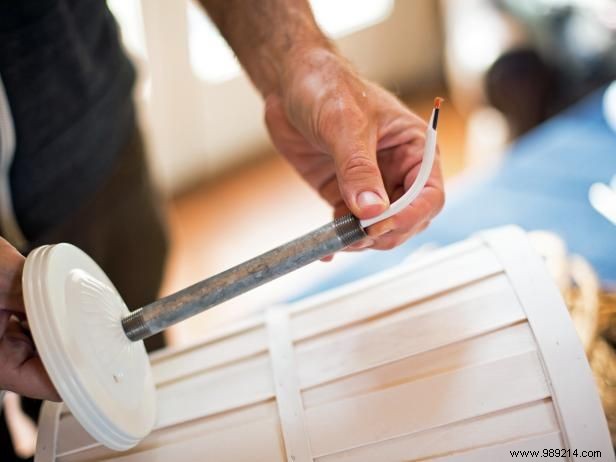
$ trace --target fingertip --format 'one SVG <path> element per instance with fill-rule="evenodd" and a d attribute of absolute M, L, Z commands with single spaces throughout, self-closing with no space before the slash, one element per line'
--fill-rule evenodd
<path fill-rule="evenodd" d="M 367 237 L 347 247 L 348 250 L 359 250 L 364 249 L 370 247 L 375 243 L 374 239 Z"/>
<path fill-rule="evenodd" d="M 386 234 L 396 229 L 396 223 L 394 217 L 389 218 L 384 220 L 376 223 L 369 227 L 367 231 L 368 235 L 373 238 L 377 238 Z"/>
<path fill-rule="evenodd" d="M 357 215 L 359 219 L 371 218 L 385 211 L 389 205 L 388 201 L 382 197 L 383 195 L 373 191 L 363 191 L 356 195 L 356 203 L 358 211 Z"/>

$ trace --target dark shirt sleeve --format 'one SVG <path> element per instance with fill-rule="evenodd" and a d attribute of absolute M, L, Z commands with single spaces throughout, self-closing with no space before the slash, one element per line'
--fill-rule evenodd
<path fill-rule="evenodd" d="M 16 148 L 10 175 L 13 204 L 19 225 L 27 238 L 33 240 L 42 233 L 67 219 L 94 194 L 111 171 L 118 155 L 134 129 L 134 109 L 131 96 L 136 74 L 122 47 L 117 24 L 103 0 L 8 0 L 0 3 L 0 75 L 4 83 L 15 127 Z"/>

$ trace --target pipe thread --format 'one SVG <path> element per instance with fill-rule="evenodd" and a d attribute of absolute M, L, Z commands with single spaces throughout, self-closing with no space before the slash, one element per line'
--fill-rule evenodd
<path fill-rule="evenodd" d="M 356 217 L 351 214 L 348 214 L 343 216 L 339 217 L 334 220 L 334 226 L 337 235 L 343 243 L 345 247 L 350 245 L 366 237 L 366 234 L 359 221 Z"/>
<path fill-rule="evenodd" d="M 128 338 L 132 341 L 138 341 L 148 337 L 150 334 L 149 330 L 146 325 L 143 316 L 142 310 L 141 308 L 134 311 L 122 320 L 122 324 L 124 331 Z"/>

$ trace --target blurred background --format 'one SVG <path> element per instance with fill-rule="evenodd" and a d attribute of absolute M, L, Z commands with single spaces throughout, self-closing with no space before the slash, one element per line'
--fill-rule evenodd
<path fill-rule="evenodd" d="M 171 328 L 165 334 L 171 348 L 196 343 L 206 332 L 246 317 L 257 316 L 265 307 L 288 302 L 358 279 L 429 252 L 434 247 L 458 241 L 479 230 L 512 223 L 534 232 L 533 241 L 544 257 L 570 309 L 597 378 L 613 437 L 616 433 L 616 163 L 616 21 L 616 0 L 311 0 L 318 23 L 362 74 L 390 89 L 422 117 L 428 118 L 435 95 L 446 97 L 439 124 L 439 140 L 446 183 L 447 206 L 427 230 L 403 246 L 388 252 L 342 253 L 330 263 L 316 263 Z M 262 118 L 263 104 L 233 54 L 205 13 L 191 0 L 107 0 L 122 30 L 124 43 L 138 69 L 139 81 L 135 95 L 148 150 L 150 167 L 164 199 L 172 246 L 161 296 L 167 295 L 324 224 L 332 217 L 328 206 L 296 175 L 270 144 Z M 32 454 L 34 438 L 23 438 L 21 453 Z M 26 433 L 35 431 L 31 423 L 23 423 Z M 8 413 L 15 405 L 12 397 L 6 403 Z"/>

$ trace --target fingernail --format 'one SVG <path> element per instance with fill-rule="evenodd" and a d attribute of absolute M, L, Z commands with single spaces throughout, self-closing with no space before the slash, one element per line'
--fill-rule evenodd
<path fill-rule="evenodd" d="M 377 194 L 371 191 L 365 191 L 358 194 L 357 198 L 357 202 L 360 208 L 363 208 L 374 205 L 385 205 L 384 200 Z"/>
<path fill-rule="evenodd" d="M 361 243 L 358 249 L 362 249 L 370 247 L 375 244 L 375 241 L 373 239 L 369 238 L 365 238 Z"/>

